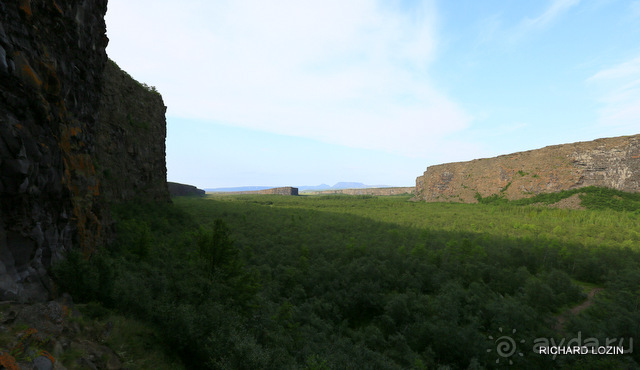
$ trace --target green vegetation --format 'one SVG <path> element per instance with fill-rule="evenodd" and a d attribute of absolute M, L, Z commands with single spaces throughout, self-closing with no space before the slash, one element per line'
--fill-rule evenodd
<path fill-rule="evenodd" d="M 88 307 L 99 317 L 101 306 L 149 326 L 169 358 L 179 358 L 186 368 L 305 368 L 310 369 L 367 368 L 493 368 L 512 360 L 514 368 L 635 368 L 640 362 L 640 240 L 638 194 L 612 192 L 605 189 L 583 188 L 583 204 L 591 210 L 570 210 L 533 207 L 500 199 L 473 204 L 425 203 L 408 202 L 409 196 L 372 197 L 339 195 L 290 197 L 273 195 L 248 195 L 174 199 L 174 205 L 125 204 L 114 208 L 119 236 L 113 247 L 87 261 L 72 254 L 55 269 L 59 284 L 78 300 L 99 302 Z M 624 349 L 629 349 L 629 338 L 636 338 L 631 354 L 612 356 L 544 356 L 532 352 L 534 339 L 584 338 L 624 338 Z M 603 288 L 590 307 L 568 320 L 560 331 L 555 325 L 558 315 L 586 300 L 584 286 Z M 499 357 L 495 338 L 510 332 L 524 356 Z M 561 195 L 544 195 L 531 203 L 553 203 Z"/>
<path fill-rule="evenodd" d="M 547 205 L 552 204 L 576 194 L 579 194 L 582 206 L 592 210 L 603 210 L 607 209 L 615 211 L 623 211 L 640 213 L 640 193 L 628 193 L 613 189 L 590 186 L 553 193 L 547 193 L 539 194 L 533 197 L 509 201 L 501 197 L 493 196 L 482 198 L 479 194 L 475 195 L 479 202 L 484 204 L 507 203 L 514 205 L 530 205 L 538 203 Z M 510 182 L 505 188 L 511 184 Z"/>

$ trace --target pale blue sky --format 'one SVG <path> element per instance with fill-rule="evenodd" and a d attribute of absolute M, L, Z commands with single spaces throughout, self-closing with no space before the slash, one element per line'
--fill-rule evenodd
<path fill-rule="evenodd" d="M 206 188 L 249 185 L 296 186 L 349 181 L 410 187 L 429 165 L 498 155 L 556 144 L 640 133 L 640 1 L 606 0 L 532 0 L 528 1 L 452 0 L 443 1 L 305 0 L 179 0 L 109 0 L 107 17 L 108 55 L 139 81 L 158 87 L 168 107 L 167 163 L 169 180 Z"/>

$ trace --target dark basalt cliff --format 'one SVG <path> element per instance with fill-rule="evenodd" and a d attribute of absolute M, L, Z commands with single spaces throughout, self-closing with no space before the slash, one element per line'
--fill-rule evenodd
<path fill-rule="evenodd" d="M 171 182 L 168 182 L 168 186 L 169 192 L 171 196 L 203 196 L 206 194 L 205 190 L 199 189 L 197 187 L 190 185 Z"/>
<path fill-rule="evenodd" d="M 425 173 L 416 179 L 416 199 L 430 201 L 477 202 L 476 194 L 485 197 L 494 195 L 503 196 L 507 199 L 515 199 L 532 196 L 539 193 L 546 193 L 588 186 L 601 186 L 629 192 L 640 192 L 640 135 L 599 139 L 593 141 L 551 146 L 536 150 L 515 153 L 492 158 L 430 166 Z"/>
<path fill-rule="evenodd" d="M 104 83 L 101 102 L 97 117 L 96 144 L 96 154 L 97 170 L 101 178 L 101 194 L 111 201 L 141 200 L 146 201 L 169 201 L 169 195 L 166 178 L 166 147 L 165 143 L 166 133 L 165 107 L 161 95 L 153 88 L 140 84 L 123 71 L 112 61 L 108 61 L 104 70 Z"/>
<path fill-rule="evenodd" d="M 98 114 L 100 106 L 126 112 L 140 107 L 123 106 L 109 89 L 104 89 L 110 95 L 104 99 L 102 94 L 105 78 L 111 81 L 109 70 L 105 71 L 107 41 L 104 19 L 107 0 L 18 0 L 0 2 L 0 300 L 45 300 L 52 290 L 47 271 L 53 262 L 62 258 L 64 251 L 73 248 L 80 250 L 87 259 L 111 236 L 111 223 L 107 205 L 109 201 L 133 197 L 123 189 L 128 184 L 109 180 L 109 172 L 118 177 L 129 177 L 128 181 L 140 187 L 151 184 L 146 190 L 153 194 L 150 199 L 166 198 L 166 170 L 164 166 L 164 130 L 135 131 L 124 128 L 118 137 L 118 129 L 110 126 L 108 114 Z M 117 162 L 108 138 L 119 142 L 115 145 L 120 151 L 127 141 L 121 138 L 128 135 L 127 140 L 155 148 L 142 150 L 133 146 L 142 161 L 154 156 L 151 167 L 135 165 L 130 152 L 121 152 L 122 161 Z M 159 114 L 164 115 L 164 104 L 156 97 L 152 97 L 161 108 L 149 122 L 152 127 L 160 122 Z M 146 138 L 151 131 L 153 135 L 161 135 L 162 147 L 157 147 L 158 138 Z M 103 196 L 103 188 L 108 196 Z"/>

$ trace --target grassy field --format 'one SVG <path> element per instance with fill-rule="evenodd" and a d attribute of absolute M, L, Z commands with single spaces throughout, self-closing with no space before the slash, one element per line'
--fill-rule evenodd
<path fill-rule="evenodd" d="M 305 368 L 309 369 L 374 368 L 493 368 L 512 364 L 518 368 L 638 368 L 640 347 L 628 339 L 640 337 L 640 225 L 635 195 L 592 188 L 582 195 L 587 210 L 554 209 L 498 199 L 483 199 L 480 204 L 427 203 L 409 201 L 409 196 L 376 197 L 335 195 L 290 197 L 265 195 L 211 196 L 203 198 L 175 198 L 173 205 L 126 204 L 115 207 L 119 239 L 111 248 L 89 261 L 71 258 L 57 268 L 58 282 L 80 300 L 97 302 L 112 312 L 146 323 L 160 338 L 165 352 L 188 368 Z M 534 353 L 532 345 L 552 339 L 557 342 L 576 338 L 619 344 L 632 353 L 614 356 L 553 356 Z M 585 309 L 558 322 L 559 316 L 584 303 L 590 290 L 602 288 Z M 497 340 L 507 334 L 515 348 L 507 352 Z M 533 204 L 558 201 L 550 198 L 529 201 Z"/>
<path fill-rule="evenodd" d="M 616 247 L 626 246 L 640 248 L 640 214 L 636 212 L 622 212 L 610 209 L 584 211 L 580 210 L 555 209 L 539 206 L 523 207 L 517 203 L 483 204 L 409 202 L 410 196 L 389 196 L 383 197 L 331 195 L 325 196 L 280 197 L 276 196 L 209 196 L 206 201 L 213 202 L 212 207 L 205 207 L 196 199 L 176 199 L 178 205 L 200 219 L 225 216 L 232 223 L 233 217 L 243 212 L 246 217 L 257 213 L 261 215 L 268 213 L 256 205 L 265 205 L 272 209 L 285 209 L 293 215 L 317 213 L 332 213 L 362 217 L 374 221 L 422 230 L 434 230 L 458 232 L 480 233 L 497 236 L 544 239 L 595 246 Z"/>

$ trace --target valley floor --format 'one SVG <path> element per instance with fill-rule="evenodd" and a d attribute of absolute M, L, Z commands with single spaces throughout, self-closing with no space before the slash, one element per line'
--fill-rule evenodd
<path fill-rule="evenodd" d="M 110 317 L 123 317 L 142 324 L 148 331 L 148 348 L 164 352 L 155 362 L 178 361 L 186 368 L 295 368 L 318 369 L 365 368 L 493 368 L 512 364 L 518 368 L 638 368 L 640 327 L 640 234 L 636 195 L 612 194 L 597 189 L 578 196 L 585 209 L 557 209 L 491 199 L 472 204 L 409 202 L 409 195 L 387 197 L 334 195 L 288 197 L 274 195 L 210 196 L 202 198 L 174 198 L 174 205 L 125 204 L 115 207 L 119 241 L 89 261 L 72 256 L 54 270 L 61 289 L 69 291 L 77 302 L 90 302 L 88 313 L 102 324 Z M 624 347 L 624 355 L 548 355 L 537 353 L 535 345 L 545 341 L 552 343 L 610 343 Z M 562 199 L 531 199 L 531 203 L 554 204 Z M 116 354 L 133 344 L 123 342 Z"/>

